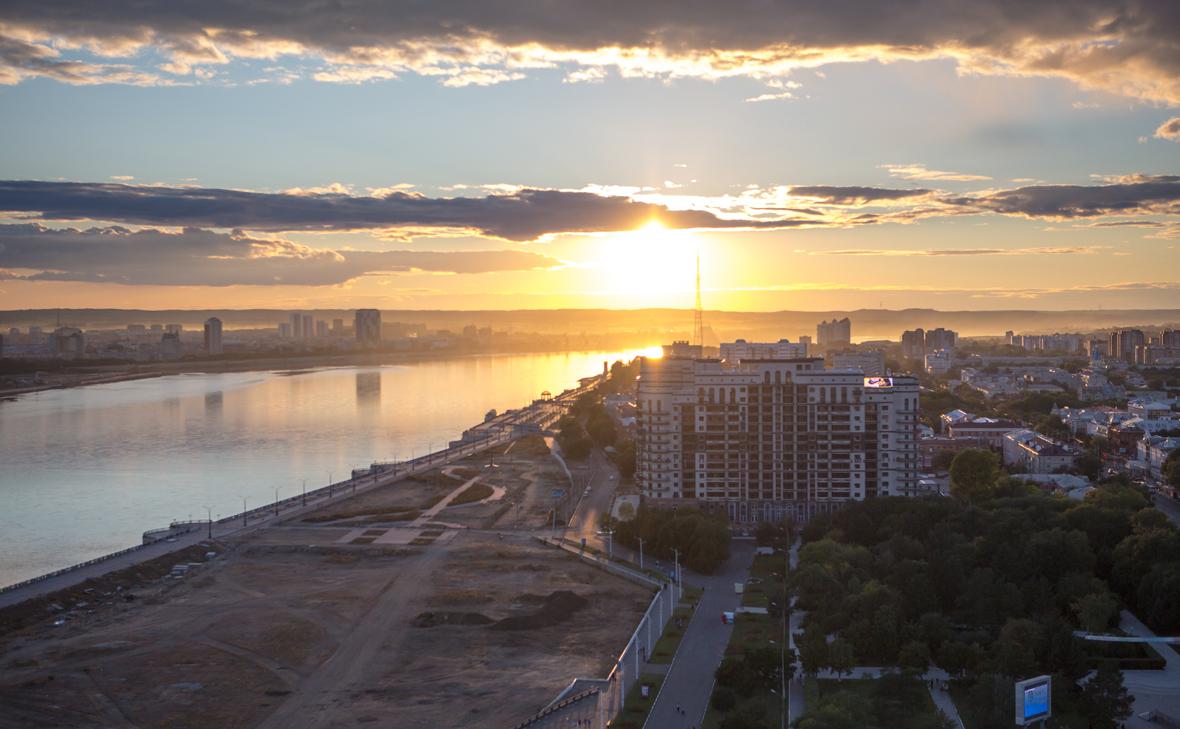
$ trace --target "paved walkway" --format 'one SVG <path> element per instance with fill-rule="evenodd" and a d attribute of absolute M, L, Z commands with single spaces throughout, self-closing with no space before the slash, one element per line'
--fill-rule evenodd
<path fill-rule="evenodd" d="M 1141 719 L 1137 715 L 1152 711 L 1161 711 L 1176 719 L 1180 719 L 1180 656 L 1167 644 L 1149 644 L 1167 662 L 1164 670 L 1123 670 L 1124 685 L 1134 699 L 1133 714 L 1126 723 L 1128 729 L 1155 727 L 1160 725 Z M 1155 637 L 1154 632 L 1129 611 L 1121 610 L 1119 628 L 1131 636 Z"/>
<path fill-rule="evenodd" d="M 734 583 L 746 581 L 755 548 L 751 542 L 733 541 L 731 555 L 714 576 L 700 576 L 684 571 L 686 584 L 705 588 L 698 607 L 690 621 L 662 688 L 644 726 L 653 729 L 687 729 L 701 726 L 714 682 L 714 674 L 724 655 L 733 627 L 721 622 L 721 612 L 735 610 L 740 604 L 740 596 L 734 592 Z M 683 710 L 683 715 L 677 711 L 677 706 Z"/>

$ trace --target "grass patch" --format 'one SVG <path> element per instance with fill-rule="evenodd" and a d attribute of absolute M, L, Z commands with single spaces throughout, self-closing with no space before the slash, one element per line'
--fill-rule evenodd
<path fill-rule="evenodd" d="M 879 679 L 816 680 L 807 678 L 804 683 L 806 716 L 826 705 L 853 707 L 867 712 L 871 719 L 883 725 L 896 720 L 895 714 L 900 714 L 911 720 L 923 719 L 932 720 L 940 714 L 924 683 L 917 678 L 894 675 Z"/>
<path fill-rule="evenodd" d="M 478 482 L 470 485 L 449 502 L 448 506 L 457 506 L 480 501 L 489 497 L 494 493 L 494 489 L 490 486 Z"/>
<path fill-rule="evenodd" d="M 320 523 L 360 517 L 374 517 L 366 521 L 388 521 L 411 520 L 418 517 L 419 511 L 413 507 L 407 506 L 405 507 L 379 507 L 346 511 L 338 511 L 326 514 L 317 514 L 306 516 L 301 520 L 305 523 Z M 413 515 L 408 517 L 403 517 L 404 513 Z"/>
<path fill-rule="evenodd" d="M 646 721 L 663 681 L 663 676 L 656 674 L 642 674 L 630 690 L 624 700 L 624 708 L 610 725 L 614 729 L 641 729 Z M 646 684 L 649 688 L 648 696 L 644 699 L 641 688 Z"/>
<path fill-rule="evenodd" d="M 665 627 L 664 632 L 654 646 L 649 662 L 655 664 L 670 664 L 683 638 L 684 633 L 692 616 L 692 609 L 687 607 L 679 607 L 674 610 L 672 618 Z M 677 618 L 683 622 L 683 627 L 678 627 L 676 623 Z"/>
<path fill-rule="evenodd" d="M 734 630 L 726 650 L 726 655 L 741 655 L 753 648 L 757 648 L 781 639 L 781 626 L 767 615 L 761 615 L 740 613 L 735 616 Z"/>

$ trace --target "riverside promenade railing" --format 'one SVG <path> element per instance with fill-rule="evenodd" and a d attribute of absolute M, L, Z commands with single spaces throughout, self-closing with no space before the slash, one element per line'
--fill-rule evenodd
<path fill-rule="evenodd" d="M 610 672 L 604 679 L 575 679 L 571 686 L 580 683 L 597 685 L 597 703 L 592 722 L 592 729 L 604 729 L 615 716 L 622 712 L 628 693 L 642 675 L 642 667 L 649 659 L 668 622 L 672 619 L 676 607 L 683 595 L 683 587 L 669 581 L 656 579 L 638 570 L 585 550 L 561 539 L 538 537 L 538 541 L 564 550 L 600 568 L 642 585 L 656 590 L 655 595 L 624 648 L 618 656 Z M 544 713 L 544 709 L 525 722 L 536 720 Z M 559 693 L 559 699 L 545 709 L 556 706 L 564 697 Z"/>
<path fill-rule="evenodd" d="M 95 565 L 155 547 L 155 551 L 161 551 L 157 545 L 171 536 L 178 536 L 199 530 L 202 526 L 215 528 L 229 526 L 241 520 L 243 529 L 260 516 L 279 516 L 281 511 L 319 499 L 330 499 L 338 493 L 352 495 L 360 485 L 366 490 L 392 478 L 409 475 L 419 470 L 435 466 L 461 456 L 471 455 L 528 433 L 510 424 L 496 430 L 495 435 L 468 442 L 460 442 L 450 447 L 405 461 L 375 463 L 366 473 L 218 519 L 211 525 L 206 521 L 173 522 L 167 529 L 148 530 L 144 536 L 167 532 L 162 538 L 107 554 L 0 588 L 2 595 Z M 601 378 L 595 378 L 583 385 L 565 391 L 551 400 L 536 401 L 514 413 L 519 423 L 544 429 L 556 422 L 567 407 L 573 404 L 576 397 L 596 386 Z M 197 528 L 177 530 L 173 527 L 191 525 Z"/>

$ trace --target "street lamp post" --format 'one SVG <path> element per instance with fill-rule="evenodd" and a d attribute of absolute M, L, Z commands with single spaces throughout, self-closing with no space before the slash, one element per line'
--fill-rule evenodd
<path fill-rule="evenodd" d="M 276 517 L 279 513 L 278 504 L 278 491 L 280 490 L 276 486 L 274 490 L 275 495 L 274 502 L 274 513 Z"/>
<path fill-rule="evenodd" d="M 243 520 L 243 526 L 247 525 L 247 501 L 246 497 L 243 497 L 243 508 L 242 512 Z"/>
<path fill-rule="evenodd" d="M 306 506 L 306 477 L 302 481 L 302 506 Z"/>
<path fill-rule="evenodd" d="M 329 479 L 328 481 L 329 495 L 330 499 L 332 495 L 332 489 L 333 481 L 331 472 L 328 472 Z"/>
<path fill-rule="evenodd" d="M 212 540 L 212 523 L 213 525 L 211 507 L 206 506 L 208 517 L 207 524 L 208 522 L 208 538 Z"/>
<path fill-rule="evenodd" d="M 639 548 L 639 564 L 641 571 L 644 569 L 644 556 L 643 545 L 644 541 L 642 538 L 638 538 Z"/>
<path fill-rule="evenodd" d="M 679 557 L 679 549 L 673 549 L 674 553 L 674 574 L 673 579 L 675 588 L 678 591 L 674 593 L 674 597 L 678 600 L 680 596 L 679 583 L 680 585 L 680 571 L 678 559 Z"/>

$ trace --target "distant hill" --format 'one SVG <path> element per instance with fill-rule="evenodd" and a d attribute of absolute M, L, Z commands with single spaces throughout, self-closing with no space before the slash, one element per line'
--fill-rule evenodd
<path fill-rule="evenodd" d="M 1180 309 L 1124 310 L 1075 310 L 1053 311 L 1021 310 L 965 311 L 859 309 L 851 311 L 807 311 L 749 312 L 705 311 L 705 323 L 719 340 L 741 337 L 760 340 L 795 339 L 802 334 L 815 335 L 815 325 L 823 319 L 850 317 L 854 339 L 897 339 L 904 329 L 942 327 L 953 329 L 966 336 L 998 336 L 1010 328 L 1017 333 L 1090 332 L 1125 326 L 1180 327 Z M 644 332 L 661 341 L 676 336 L 687 337 L 692 325 L 692 311 L 679 309 L 604 310 L 600 309 L 512 310 L 406 310 L 382 309 L 383 322 L 424 323 L 428 328 L 459 330 L 469 325 L 521 332 L 582 334 L 589 333 Z M 0 333 L 13 326 L 24 328 L 32 324 L 50 328 L 58 322 L 83 328 L 116 328 L 132 323 L 182 324 L 187 328 L 198 328 L 210 315 L 220 317 L 227 328 L 270 328 L 287 319 L 291 310 L 252 309 L 240 310 L 209 309 L 197 310 L 42 309 L 0 311 Z M 342 318 L 351 325 L 353 309 L 300 310 L 326 320 Z"/>

